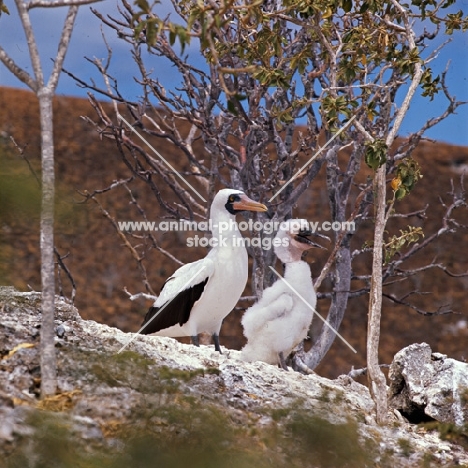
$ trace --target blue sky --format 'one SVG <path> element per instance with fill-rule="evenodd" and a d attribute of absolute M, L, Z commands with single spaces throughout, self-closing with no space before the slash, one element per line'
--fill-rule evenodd
<path fill-rule="evenodd" d="M 64 67 L 87 81 L 91 76 L 100 84 L 99 76 L 92 65 L 86 61 L 85 57 L 106 58 L 107 52 L 102 37 L 100 21 L 91 12 L 89 6 L 84 6 L 80 9 Z M 456 33 L 451 37 L 452 42 L 445 47 L 431 64 L 434 74 L 442 72 L 450 59 L 448 78 L 449 88 L 458 99 L 468 101 L 468 32 L 464 34 Z M 46 76 L 50 72 L 56 52 L 61 29 L 67 8 L 32 10 L 32 20 Z M 20 66 L 32 73 L 26 41 L 18 18 L 13 0 L 4 1 L 12 14 L 0 16 L 0 44 Z M 112 73 L 118 80 L 119 86 L 129 98 L 136 99 L 139 93 L 139 87 L 132 78 L 137 73 L 125 43 L 115 37 L 114 32 L 104 27 L 107 41 L 113 50 Z M 457 114 L 451 116 L 426 134 L 429 138 L 454 144 L 468 146 L 468 105 L 459 108 Z M 447 102 L 441 94 L 432 101 L 421 97 L 419 91 L 399 133 L 404 136 L 418 129 L 427 118 L 438 115 L 445 109 Z M 163 60 L 152 56 L 154 73 L 162 83 L 170 86 L 179 83 L 178 73 Z M 86 90 L 79 88 L 73 80 L 65 75 L 61 75 L 57 94 L 86 97 Z M 0 86 L 25 87 L 0 63 Z M 109 13 L 117 16 L 117 0 L 107 0 L 95 4 L 95 8 L 104 13 Z M 458 0 L 449 11 L 468 10 L 468 0 Z M 434 41 L 434 46 L 443 42 L 447 37 L 442 35 Z M 193 60 L 197 61 L 196 52 L 191 51 Z"/>

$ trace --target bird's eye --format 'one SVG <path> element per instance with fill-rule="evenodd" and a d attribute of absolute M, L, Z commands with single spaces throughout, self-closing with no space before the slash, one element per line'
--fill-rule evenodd
<path fill-rule="evenodd" d="M 233 195 L 230 195 L 228 199 L 229 203 L 234 203 L 236 199 L 237 198 Z"/>

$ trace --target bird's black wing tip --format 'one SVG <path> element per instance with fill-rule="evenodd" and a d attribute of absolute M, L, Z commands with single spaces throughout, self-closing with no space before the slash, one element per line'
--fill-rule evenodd
<path fill-rule="evenodd" d="M 159 330 L 153 330 L 151 329 L 155 326 L 149 321 L 158 313 L 160 307 L 150 307 L 147 313 L 146 314 L 141 326 L 142 328 L 140 332 L 140 333 L 145 335 L 153 333 Z"/>

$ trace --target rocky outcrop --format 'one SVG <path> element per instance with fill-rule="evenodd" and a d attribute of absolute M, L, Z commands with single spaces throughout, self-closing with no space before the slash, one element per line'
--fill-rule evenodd
<path fill-rule="evenodd" d="M 383 428 L 375 423 L 373 402 L 366 387 L 345 376 L 330 381 L 315 374 L 307 375 L 285 371 L 263 363 L 246 363 L 239 360 L 239 352 L 225 349 L 220 356 L 212 347 L 185 345 L 170 338 L 136 335 L 80 318 L 76 308 L 58 298 L 56 317 L 59 394 L 41 401 L 37 397 L 40 380 L 39 358 L 40 298 L 39 293 L 19 293 L 11 289 L 0 288 L 0 454 L 0 466 L 48 466 L 47 457 L 53 456 L 56 466 L 138 466 L 245 467 L 249 466 L 354 467 L 395 467 L 468 465 L 468 454 L 458 445 L 441 439 L 437 431 L 428 431 L 394 416 L 389 425 Z"/>
<path fill-rule="evenodd" d="M 433 353 L 429 345 L 425 343 L 409 345 L 396 354 L 389 370 L 390 388 L 390 405 L 401 412 L 409 421 L 416 423 L 431 420 L 435 420 L 445 423 L 452 423 L 461 427 L 468 423 L 468 364 L 457 361 L 439 353 Z"/>

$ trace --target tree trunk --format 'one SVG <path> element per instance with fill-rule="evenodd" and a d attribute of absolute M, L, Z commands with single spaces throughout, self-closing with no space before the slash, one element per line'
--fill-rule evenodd
<path fill-rule="evenodd" d="M 57 385 L 57 371 L 56 366 L 54 314 L 55 284 L 54 253 L 54 155 L 53 132 L 53 93 L 47 87 L 40 90 L 38 94 L 40 111 L 41 133 L 42 175 L 41 232 L 40 236 L 41 258 L 42 306 L 41 349 L 41 397 L 55 394 Z"/>
<path fill-rule="evenodd" d="M 374 239 L 372 273 L 369 306 L 367 345 L 367 359 L 368 375 L 370 391 L 376 405 L 376 419 L 379 424 L 385 424 L 387 417 L 387 396 L 386 379 L 379 366 L 378 352 L 379 350 L 380 328 L 382 301 L 382 279 L 383 249 L 385 226 L 386 222 L 385 218 L 386 200 L 386 164 L 384 164 L 376 171 L 375 182 L 375 201 L 376 211 L 375 218 Z"/>
<path fill-rule="evenodd" d="M 343 319 L 347 304 L 350 289 L 351 277 L 351 256 L 349 246 L 349 239 L 346 239 L 343 246 L 338 253 L 333 276 L 334 290 L 331 304 L 327 318 L 328 322 L 334 330 L 338 330 Z M 329 350 L 335 340 L 336 334 L 324 324 L 319 337 L 310 350 L 306 354 L 305 363 L 311 370 L 315 369 Z"/>

